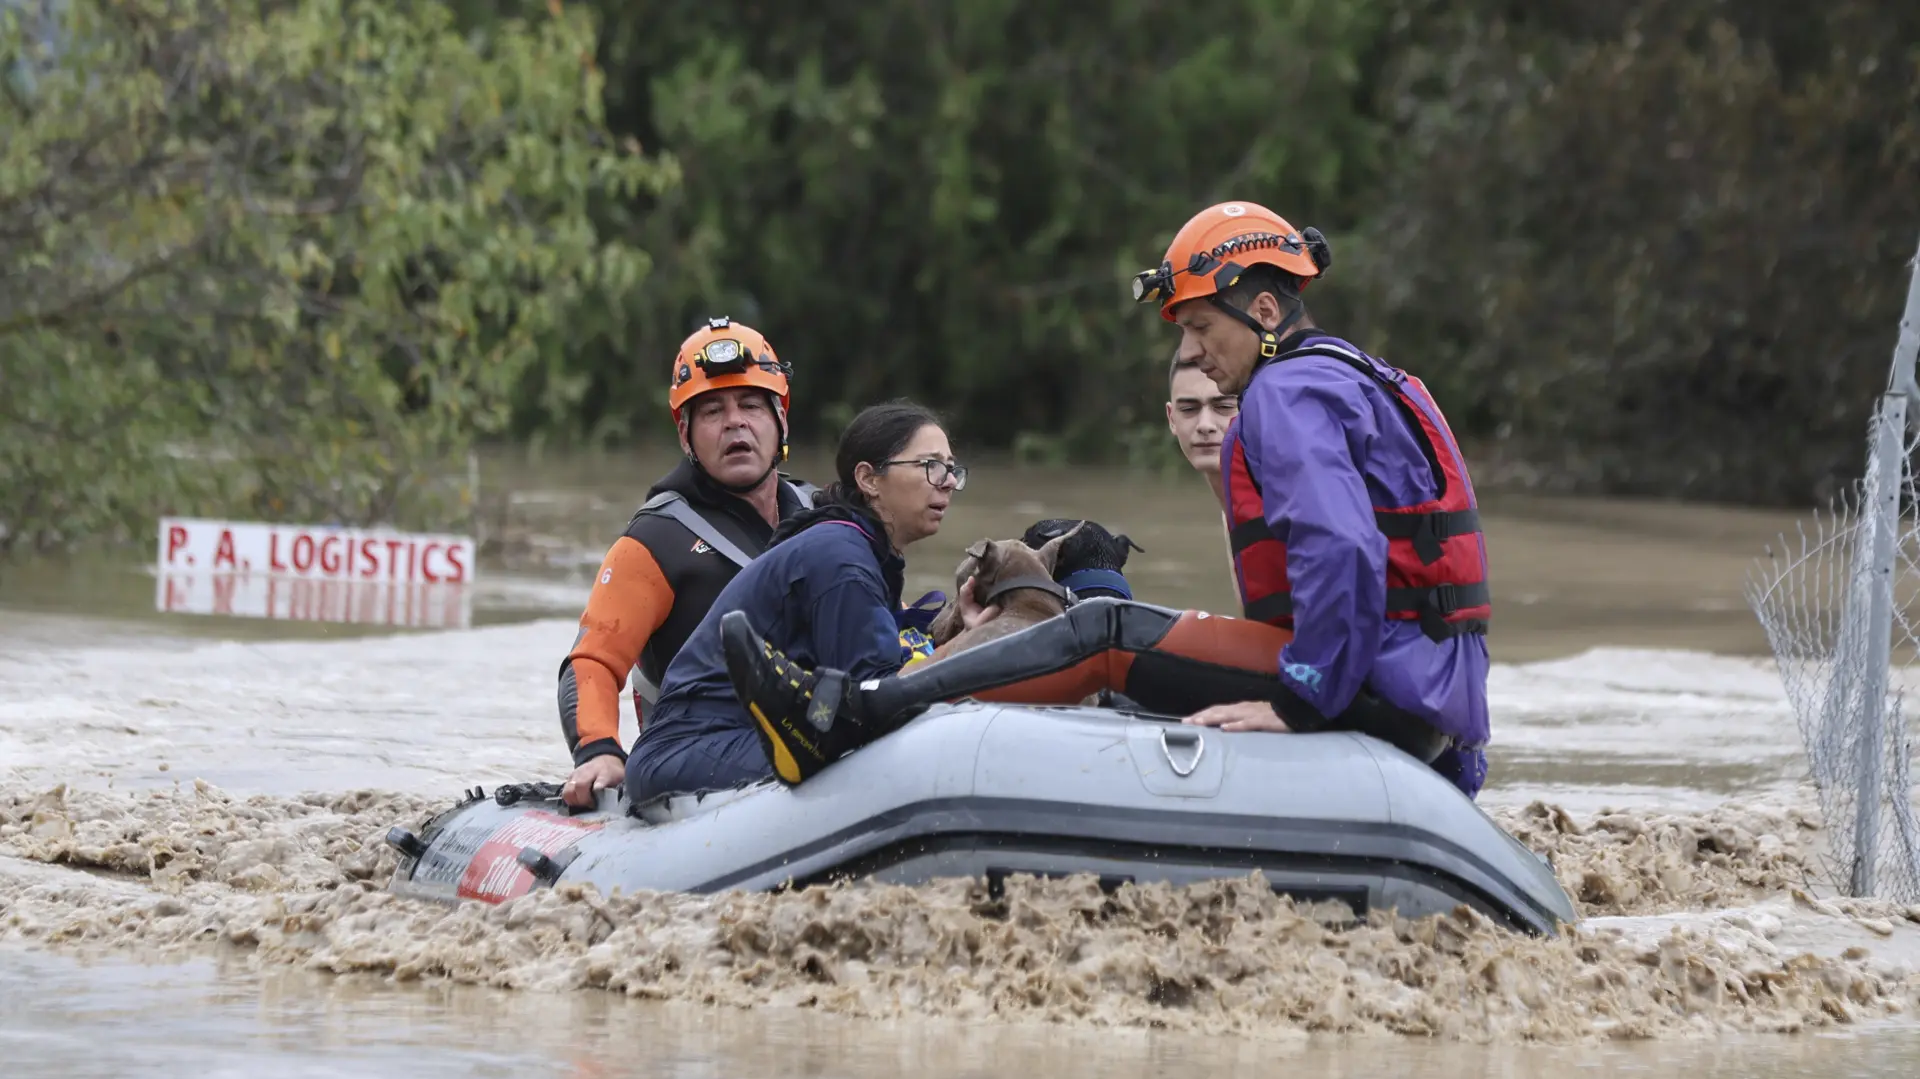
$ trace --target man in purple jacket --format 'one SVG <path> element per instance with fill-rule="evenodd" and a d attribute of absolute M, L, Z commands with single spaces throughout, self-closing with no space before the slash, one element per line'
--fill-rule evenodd
<path fill-rule="evenodd" d="M 1489 659 L 1485 634 L 1491 611 L 1484 540 L 1464 460 L 1442 414 L 1420 381 L 1317 327 L 1309 320 L 1300 291 L 1331 264 L 1327 242 L 1315 228 L 1298 232 L 1270 209 L 1240 201 L 1208 207 L 1180 229 L 1159 268 L 1138 274 L 1133 288 L 1138 302 L 1159 302 L 1163 317 L 1182 328 L 1179 360 L 1192 362 L 1225 391 L 1240 394 L 1240 409 L 1221 448 L 1225 506 L 1245 616 L 1294 631 L 1276 658 L 1280 679 L 1278 698 L 1216 705 L 1188 717 L 1187 723 L 1237 730 L 1314 730 L 1361 702 L 1418 717 L 1448 737 L 1446 747 L 1429 763 L 1472 797 L 1484 784 Z"/>

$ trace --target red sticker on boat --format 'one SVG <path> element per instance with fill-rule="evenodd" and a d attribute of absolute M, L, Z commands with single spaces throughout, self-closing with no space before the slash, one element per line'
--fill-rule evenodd
<path fill-rule="evenodd" d="M 526 894 L 533 886 L 534 876 L 516 860 L 522 848 L 531 847 L 546 855 L 553 855 L 578 841 L 584 833 L 600 830 L 606 821 L 582 821 L 539 810 L 531 810 L 516 817 L 496 831 L 476 850 L 458 885 L 457 894 L 464 898 L 496 902 Z"/>

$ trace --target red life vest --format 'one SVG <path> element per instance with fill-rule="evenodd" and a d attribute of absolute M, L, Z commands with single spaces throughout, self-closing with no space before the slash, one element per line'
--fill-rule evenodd
<path fill-rule="evenodd" d="M 1470 479 L 1439 409 L 1419 378 L 1322 339 L 1314 344 L 1284 353 L 1269 363 L 1313 356 L 1337 359 L 1365 373 L 1396 399 L 1416 432 L 1433 471 L 1438 497 L 1408 507 L 1373 507 L 1376 526 L 1388 538 L 1386 617 L 1418 621 L 1427 637 L 1439 642 L 1466 633 L 1485 633 L 1491 617 L 1491 598 L 1486 576 L 1485 545 Z M 1236 418 L 1224 467 L 1232 548 L 1245 618 L 1288 628 L 1293 627 L 1293 606 L 1288 577 L 1286 548 L 1267 525 L 1260 488 L 1248 465 Z"/>

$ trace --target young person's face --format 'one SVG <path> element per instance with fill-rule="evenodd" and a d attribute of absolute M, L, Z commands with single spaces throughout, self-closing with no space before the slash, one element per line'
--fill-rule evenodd
<path fill-rule="evenodd" d="M 1238 398 L 1221 390 L 1217 384 L 1197 367 L 1183 367 L 1176 371 L 1171 381 L 1171 392 L 1166 407 L 1168 425 L 1184 455 L 1194 469 L 1203 473 L 1218 473 L 1221 467 L 1220 452 L 1226 428 L 1238 411 Z"/>

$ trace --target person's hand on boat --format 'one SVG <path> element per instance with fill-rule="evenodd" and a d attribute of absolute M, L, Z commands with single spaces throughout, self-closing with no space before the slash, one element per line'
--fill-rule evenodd
<path fill-rule="evenodd" d="M 1288 733 L 1292 730 L 1276 713 L 1270 703 L 1263 701 L 1247 701 L 1212 706 L 1185 718 L 1183 722 L 1189 725 L 1216 727 L 1224 731 L 1263 731 Z"/>
<path fill-rule="evenodd" d="M 577 808 L 587 808 L 594 805 L 601 790 L 622 785 L 625 773 L 624 764 L 618 756 L 607 754 L 594 757 L 577 767 L 562 786 L 561 794 L 564 802 Z"/>
<path fill-rule="evenodd" d="M 959 603 L 963 629 L 971 630 L 994 619 L 1001 613 L 1001 607 L 997 605 L 982 608 L 975 599 L 976 577 L 970 576 L 957 594 L 955 602 Z"/>

